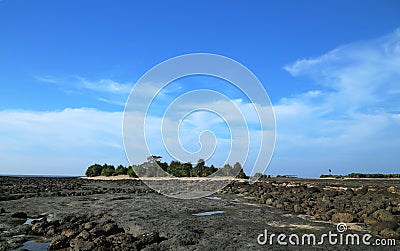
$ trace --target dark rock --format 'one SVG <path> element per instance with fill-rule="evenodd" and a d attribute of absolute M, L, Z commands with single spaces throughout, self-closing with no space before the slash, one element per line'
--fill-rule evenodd
<path fill-rule="evenodd" d="M 193 245 L 199 242 L 198 241 L 199 236 L 196 234 L 192 232 L 186 232 L 188 233 L 183 233 L 175 236 L 168 240 L 170 242 L 171 246 L 184 246 Z"/>
<path fill-rule="evenodd" d="M 103 229 L 100 225 L 98 225 L 93 228 L 89 230 L 90 235 L 94 237 L 98 237 L 103 235 L 105 233 Z"/>
<path fill-rule="evenodd" d="M 115 223 L 107 223 L 102 226 L 102 227 L 104 231 L 107 235 L 111 235 L 119 233 L 123 233 L 124 232 L 123 228 L 119 228 L 117 224 Z"/>
<path fill-rule="evenodd" d="M 118 250 L 138 250 L 137 243 L 136 244 L 137 239 L 131 235 L 129 234 L 125 234 L 119 233 L 121 234 L 111 235 L 107 237 L 106 236 L 106 241 L 108 244 L 106 245 L 113 247 L 113 249 Z"/>
<path fill-rule="evenodd" d="M 265 202 L 266 205 L 272 205 L 274 201 L 274 199 L 272 198 L 268 198 Z"/>
<path fill-rule="evenodd" d="M 83 228 L 87 230 L 89 230 L 95 227 L 97 224 L 96 222 L 90 221 L 92 222 L 88 222 L 84 224 Z"/>
<path fill-rule="evenodd" d="M 92 241 L 94 242 L 96 246 L 102 246 L 106 245 L 107 242 L 105 236 L 100 236 L 96 238 Z"/>
<path fill-rule="evenodd" d="M 363 222 L 368 225 L 376 224 L 378 221 L 378 220 L 372 217 L 367 217 L 363 219 Z"/>
<path fill-rule="evenodd" d="M 378 234 L 383 230 L 386 229 L 396 230 L 398 228 L 398 224 L 396 222 L 390 221 L 388 222 L 378 222 L 374 224 L 371 225 L 371 229 L 373 233 Z"/>
<path fill-rule="evenodd" d="M 164 240 L 164 238 L 161 238 L 159 234 L 156 232 L 152 232 L 150 233 L 144 234 L 139 237 L 138 239 L 139 239 L 136 243 L 136 247 L 137 245 L 139 249 L 140 248 L 143 246 L 141 245 L 145 246 L 149 245 L 153 243 L 158 243 Z"/>
<path fill-rule="evenodd" d="M 94 242 L 88 241 L 78 238 L 77 238 L 70 241 L 70 246 L 74 248 L 76 250 L 82 251 L 86 251 L 93 250 L 96 246 Z"/>
<path fill-rule="evenodd" d="M 5 209 L 4 208 L 0 208 L 0 213 L 5 213 Z"/>
<path fill-rule="evenodd" d="M 362 195 L 360 196 L 367 194 L 368 190 L 368 188 L 363 186 L 364 187 L 359 188 L 361 189 L 356 190 L 356 194 L 358 195 Z"/>
<path fill-rule="evenodd" d="M 384 222 L 396 221 L 396 217 L 389 212 L 389 211 L 382 209 L 376 211 L 372 214 L 372 218 L 373 217 L 378 220 Z"/>
<path fill-rule="evenodd" d="M 55 235 L 57 231 L 55 227 L 53 226 L 49 226 L 46 230 L 46 234 L 44 235 L 48 236 L 52 236 Z"/>
<path fill-rule="evenodd" d="M 80 233 L 79 233 L 78 237 L 83 239 L 84 240 L 88 240 L 90 237 L 90 233 L 86 230 L 84 230 Z"/>
<path fill-rule="evenodd" d="M 66 229 L 62 231 L 61 234 L 63 236 L 68 237 L 66 238 L 71 238 L 77 235 L 78 233 L 79 232 L 75 229 Z"/>
<path fill-rule="evenodd" d="M 319 193 L 320 191 L 320 189 L 316 187 L 311 187 L 307 189 L 307 192 L 312 193 Z"/>
<path fill-rule="evenodd" d="M 13 218 L 27 219 L 28 216 L 27 215 L 25 212 L 18 212 L 14 213 L 10 216 Z"/>
<path fill-rule="evenodd" d="M 375 205 L 370 205 L 363 210 L 363 211 L 367 216 L 372 214 L 374 212 L 380 209 Z"/>
<path fill-rule="evenodd" d="M 354 191 L 352 190 L 354 189 L 349 188 L 347 189 L 346 189 L 345 193 L 347 196 L 351 196 L 351 197 L 355 195 Z"/>
<path fill-rule="evenodd" d="M 48 248 L 50 250 L 56 250 L 69 247 L 68 239 L 67 237 L 62 235 L 58 235 L 52 239 Z"/>
<path fill-rule="evenodd" d="M 304 213 L 304 211 L 302 207 L 300 205 L 296 204 L 293 206 L 293 209 L 296 214 L 297 213 Z"/>
<path fill-rule="evenodd" d="M 327 190 L 326 192 L 325 190 L 325 194 L 329 197 L 332 198 L 337 196 L 338 195 L 338 191 L 334 190 Z"/>
<path fill-rule="evenodd" d="M 348 213 L 336 213 L 332 215 L 332 221 L 335 222 L 339 223 L 340 222 L 344 223 L 348 223 L 352 222 L 354 218 L 352 214 Z"/>
<path fill-rule="evenodd" d="M 327 221 L 332 220 L 332 216 L 337 213 L 337 209 L 331 209 L 326 212 L 324 213 L 321 213 L 321 219 L 325 221 Z"/>
<path fill-rule="evenodd" d="M 15 235 L 19 235 L 23 234 L 25 235 L 30 233 L 31 227 L 32 226 L 25 224 L 21 224 L 23 225 L 18 225 L 13 228 L 12 232 L 16 233 L 15 234 Z"/>
<path fill-rule="evenodd" d="M 48 230 L 47 229 L 49 224 L 45 218 L 44 218 L 41 220 L 32 222 L 31 231 L 35 234 L 45 235 Z"/>
<path fill-rule="evenodd" d="M 397 188 L 393 186 L 391 186 L 387 188 L 387 191 L 390 193 L 397 193 Z"/>
<path fill-rule="evenodd" d="M 386 228 L 381 231 L 380 231 L 379 235 L 383 237 L 384 238 L 389 238 L 398 239 L 400 238 L 400 234 L 393 230 L 388 228 Z"/>

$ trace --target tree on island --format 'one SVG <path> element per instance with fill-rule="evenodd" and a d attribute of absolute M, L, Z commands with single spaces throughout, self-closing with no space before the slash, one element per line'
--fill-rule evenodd
<path fill-rule="evenodd" d="M 165 162 L 161 162 L 162 156 L 153 155 L 148 157 L 147 156 L 147 161 L 139 165 L 132 165 L 127 168 L 120 164 L 116 169 L 113 165 L 104 164 L 103 166 L 96 164 L 89 166 L 86 171 L 85 175 L 89 177 L 98 176 L 128 175 L 131 177 L 165 177 L 169 174 L 178 177 L 206 177 L 215 173 L 216 175 L 221 177 L 226 176 L 232 176 L 236 174 L 236 177 L 241 178 L 248 178 L 244 172 L 240 163 L 236 162 L 233 167 L 229 164 L 225 164 L 222 168 L 218 169 L 213 165 L 207 166 L 204 159 L 199 159 L 195 167 L 190 162 L 182 163 L 178 161 L 173 161 L 169 164 Z"/>
<path fill-rule="evenodd" d="M 126 175 L 128 171 L 128 168 L 125 167 L 121 165 L 119 165 L 115 170 L 115 175 Z"/>
<path fill-rule="evenodd" d="M 102 166 L 98 164 L 94 164 L 94 165 L 89 166 L 87 170 L 86 171 L 85 175 L 89 177 L 99 176 L 101 175 L 102 167 Z"/>
<path fill-rule="evenodd" d="M 104 164 L 102 168 L 101 175 L 104 176 L 113 176 L 115 173 L 115 167 L 112 165 Z"/>

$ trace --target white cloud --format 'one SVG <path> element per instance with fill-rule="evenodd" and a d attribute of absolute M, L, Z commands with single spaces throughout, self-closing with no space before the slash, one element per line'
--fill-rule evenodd
<path fill-rule="evenodd" d="M 67 109 L 60 111 L 45 112 L 27 111 L 0 111 L 0 133 L 2 140 L 0 147 L 0 158 L 2 162 L 0 168 L 0 173 L 49 174 L 60 174 L 83 175 L 87 166 L 96 162 L 101 163 L 105 162 L 115 164 L 126 163 L 122 144 L 121 131 L 122 112 L 105 112 L 93 109 L 81 108 L 79 109 Z"/>
<path fill-rule="evenodd" d="M 365 172 L 398 172 L 399 161 L 394 149 L 398 149 L 400 145 L 399 137 L 400 133 L 400 128 L 393 114 L 400 110 L 400 95 L 392 90 L 399 90 L 400 66 L 400 29 L 390 34 L 374 40 L 359 42 L 339 47 L 319 57 L 310 59 L 303 59 L 284 67 L 293 76 L 307 76 L 321 86 L 321 90 L 317 91 L 312 90 L 294 97 L 284 98 L 274 107 L 277 119 L 277 151 L 270 170 L 275 173 L 290 172 L 294 174 L 308 176 L 318 176 L 330 168 L 343 174 L 354 171 Z M 295 165 L 298 169 L 292 169 Z"/>

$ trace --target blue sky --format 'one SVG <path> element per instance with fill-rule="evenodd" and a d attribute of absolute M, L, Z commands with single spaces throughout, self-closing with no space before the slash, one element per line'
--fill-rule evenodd
<path fill-rule="evenodd" d="M 89 164 L 96 163 L 128 164 L 122 144 L 121 131 L 123 106 L 135 82 L 152 67 L 169 58 L 188 53 L 206 52 L 224 55 L 244 64 L 260 79 L 268 93 L 275 111 L 277 128 L 275 153 L 267 172 L 271 174 L 288 174 L 315 177 L 332 169 L 333 173 L 366 172 L 399 173 L 398 151 L 400 140 L 400 2 L 393 1 L 232 1 L 228 4 L 221 1 L 36 1 L 2 0 L 0 4 L 0 160 L 0 174 L 38 174 L 81 175 Z M 177 83 L 178 90 L 172 87 L 168 95 L 176 95 L 188 90 Z M 208 85 L 200 77 L 194 86 Z M 224 129 L 220 120 L 213 129 Z M 237 100 L 238 95 L 233 91 L 230 97 Z"/>

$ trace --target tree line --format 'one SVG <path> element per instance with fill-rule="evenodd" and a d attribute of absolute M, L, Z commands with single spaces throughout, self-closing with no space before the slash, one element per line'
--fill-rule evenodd
<path fill-rule="evenodd" d="M 351 174 L 343 175 L 321 175 L 320 178 L 400 178 L 400 174 L 383 174 L 377 173 L 373 174 L 361 173 L 349 173 Z"/>
<path fill-rule="evenodd" d="M 172 161 L 168 164 L 167 162 L 161 162 L 161 156 L 149 156 L 147 161 L 139 165 L 134 165 L 126 167 L 122 165 L 118 165 L 116 169 L 113 165 L 106 164 L 102 165 L 98 164 L 94 164 L 88 167 L 85 173 L 85 175 L 89 177 L 100 176 L 107 176 L 128 175 L 131 177 L 167 177 L 168 175 L 172 175 L 176 177 L 205 177 L 213 174 L 213 176 L 231 176 L 235 175 L 239 178 L 248 178 L 239 162 L 236 162 L 233 167 L 229 164 L 225 164 L 222 168 L 217 168 L 213 165 L 209 166 L 206 165 L 204 159 L 199 159 L 195 166 L 189 162 L 184 163 L 177 161 Z"/>

